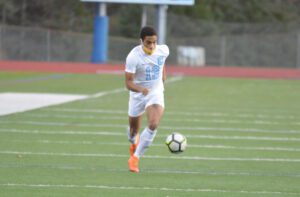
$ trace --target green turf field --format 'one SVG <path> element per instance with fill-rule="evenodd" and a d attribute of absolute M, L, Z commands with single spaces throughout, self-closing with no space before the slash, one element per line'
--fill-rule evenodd
<path fill-rule="evenodd" d="M 130 173 L 127 168 L 128 152 L 128 144 L 126 135 L 128 91 L 112 92 L 125 86 L 123 76 L 115 75 L 44 74 L 34 73 L 17 73 L 1 72 L 0 77 L 0 92 L 47 93 L 81 94 L 88 95 L 104 92 L 108 94 L 78 101 L 0 117 L 0 196 L 22 197 L 43 196 L 106 196 L 139 197 L 156 196 L 255 197 L 300 196 L 300 80 L 264 80 L 184 77 L 180 80 L 168 83 L 166 87 L 166 111 L 153 145 L 140 160 L 140 174 Z M 166 136 L 174 131 L 183 133 L 188 138 L 188 147 L 185 153 L 177 155 L 170 154 L 164 143 Z"/>

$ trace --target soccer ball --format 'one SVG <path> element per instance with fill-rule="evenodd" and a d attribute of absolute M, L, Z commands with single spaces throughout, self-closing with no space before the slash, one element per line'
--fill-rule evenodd
<path fill-rule="evenodd" d="M 187 144 L 187 140 L 185 136 L 179 133 L 172 133 L 171 135 L 167 136 L 166 140 L 166 144 L 171 153 L 179 153 L 183 152 L 186 148 Z"/>

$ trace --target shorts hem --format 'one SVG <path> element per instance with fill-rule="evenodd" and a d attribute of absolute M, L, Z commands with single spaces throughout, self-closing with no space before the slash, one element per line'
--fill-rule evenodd
<path fill-rule="evenodd" d="M 129 118 L 130 117 L 138 117 L 144 114 L 145 111 L 142 112 L 137 115 L 133 114 L 135 115 L 128 113 Z"/>

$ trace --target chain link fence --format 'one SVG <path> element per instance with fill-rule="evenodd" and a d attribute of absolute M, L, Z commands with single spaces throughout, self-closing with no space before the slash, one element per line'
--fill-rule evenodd
<path fill-rule="evenodd" d="M 2 60 L 19 60 L 42 61 L 80 61 L 82 62 L 89 61 L 89 57 L 91 53 L 91 35 L 78 33 L 64 32 L 41 29 L 19 27 L 9 26 L 0 26 L 0 56 Z"/>
<path fill-rule="evenodd" d="M 275 67 L 300 68 L 300 36 L 299 32 L 300 22 L 286 23 L 225 23 L 211 22 L 199 20 L 192 20 L 186 17 L 169 14 L 168 21 L 168 42 L 172 52 L 170 58 L 172 62 L 176 62 L 176 48 L 181 45 L 199 47 L 203 47 L 205 50 L 205 59 L 207 65 L 226 66 L 244 66 L 267 67 Z"/>
<path fill-rule="evenodd" d="M 184 32 L 179 32 L 169 33 L 173 32 L 169 24 L 168 29 L 169 34 L 167 38 L 167 43 L 170 49 L 170 55 L 166 63 L 174 65 L 178 64 L 178 48 L 182 46 L 195 47 L 202 47 L 205 51 L 205 64 L 217 66 L 240 66 L 273 67 L 300 68 L 300 36 L 297 32 L 283 33 L 268 33 L 232 34 L 226 33 L 222 35 L 217 35 L 205 36 L 200 33 L 193 33 L 187 30 L 185 32 L 189 32 L 187 36 L 183 36 Z M 46 61 L 89 62 L 92 51 L 92 35 L 83 33 L 64 32 L 45 29 L 19 27 L 2 25 L 0 28 L 0 60 Z M 139 39 L 130 39 L 123 37 L 110 36 L 109 41 L 109 62 L 118 63 L 124 63 L 128 52 L 135 46 L 139 44 Z"/>

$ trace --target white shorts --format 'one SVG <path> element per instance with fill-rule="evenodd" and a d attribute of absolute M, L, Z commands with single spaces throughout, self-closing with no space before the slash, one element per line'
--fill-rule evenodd
<path fill-rule="evenodd" d="M 129 98 L 129 104 L 128 115 L 131 117 L 137 117 L 143 114 L 144 113 L 146 108 L 151 105 L 156 104 L 161 105 L 164 109 L 164 93 L 162 92 L 158 92 L 160 93 L 151 93 L 145 96 L 141 93 L 139 93 L 131 94 Z"/>

